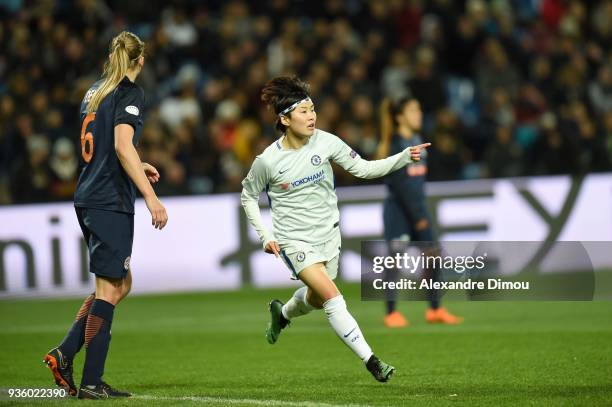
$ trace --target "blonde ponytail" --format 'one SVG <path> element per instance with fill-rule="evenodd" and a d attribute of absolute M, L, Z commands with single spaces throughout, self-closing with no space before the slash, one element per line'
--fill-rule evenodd
<path fill-rule="evenodd" d="M 136 66 L 140 57 L 144 55 L 144 42 L 134 34 L 126 31 L 123 31 L 112 40 L 108 59 L 104 66 L 103 81 L 93 94 L 87 105 L 87 113 L 95 112 L 98 108 L 104 98 L 116 88 L 126 75 L 128 71 Z"/>

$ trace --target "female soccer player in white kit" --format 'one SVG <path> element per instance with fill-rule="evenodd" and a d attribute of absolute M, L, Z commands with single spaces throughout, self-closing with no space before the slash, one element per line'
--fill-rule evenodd
<path fill-rule="evenodd" d="M 276 127 L 283 135 L 256 157 L 248 174 L 244 180 L 241 200 L 247 216 L 262 241 L 265 251 L 281 257 L 294 276 L 304 283 L 285 304 L 278 300 L 272 300 L 270 304 L 271 321 L 266 332 L 268 343 L 276 343 L 282 329 L 294 318 L 308 313 L 315 309 L 323 309 L 333 329 L 341 340 L 363 361 L 376 380 L 386 382 L 396 369 L 377 358 L 366 341 L 357 323 L 347 309 L 344 299 L 333 281 L 337 274 L 341 240 L 339 228 L 339 216 L 331 160 L 359 178 L 378 178 L 420 159 L 420 150 L 427 147 L 429 143 L 409 148 L 386 159 L 371 161 L 364 160 L 338 137 L 315 127 L 316 115 L 313 103 L 308 94 L 308 85 L 296 78 L 278 77 L 268 82 L 262 91 L 262 99 L 277 115 Z M 259 195 L 264 189 L 268 195 L 272 211 L 273 231 L 267 230 L 262 221 L 258 203 Z"/>

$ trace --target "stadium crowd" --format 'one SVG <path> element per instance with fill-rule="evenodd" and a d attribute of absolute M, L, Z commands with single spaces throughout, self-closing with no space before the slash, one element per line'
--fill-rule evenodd
<path fill-rule="evenodd" d="M 400 0 L 252 1 L 236 0 L 192 1 L 4 0 L 0 2 L 0 204 L 71 200 L 78 172 L 79 137 L 78 107 L 87 88 L 100 76 L 110 39 L 121 30 L 131 30 L 147 42 L 145 67 L 139 78 L 147 99 L 146 119 L 139 150 L 143 159 L 159 167 L 163 179 L 156 188 L 161 195 L 202 194 L 237 191 L 254 157 L 276 137 L 273 114 L 265 109 L 259 99 L 260 88 L 272 76 L 296 74 L 310 83 L 318 114 L 317 127 L 337 134 L 367 158 L 374 155 L 378 141 L 379 105 L 383 97 L 395 99 L 409 93 L 420 99 L 425 115 L 423 135 L 431 143 L 428 180 L 443 180 L 612 171 L 612 1 L 560 0 Z M 363 182 L 339 172 L 339 185 Z"/>

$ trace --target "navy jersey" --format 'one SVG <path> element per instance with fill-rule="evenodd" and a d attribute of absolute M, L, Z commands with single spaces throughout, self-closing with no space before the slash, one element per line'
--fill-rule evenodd
<path fill-rule="evenodd" d="M 137 145 L 143 123 L 142 118 L 144 103 L 144 94 L 142 89 L 125 76 L 118 86 L 102 100 L 96 112 L 87 114 L 87 105 L 93 93 L 101 83 L 101 81 L 95 83 L 86 94 L 81 104 L 80 110 L 81 130 L 81 169 L 75 194 L 75 206 L 130 213 L 134 214 L 135 186 L 123 168 L 116 154 L 114 131 L 116 125 L 123 124 L 131 125 L 134 129 L 133 144 Z"/>
<path fill-rule="evenodd" d="M 391 173 L 385 177 L 385 183 L 390 191 L 384 203 L 383 217 L 385 228 L 385 240 L 391 240 L 402 239 L 406 237 L 416 241 L 430 241 L 434 239 L 431 224 L 424 230 L 415 230 L 414 225 L 422 219 L 429 219 L 429 214 L 427 210 L 427 202 L 425 194 L 425 177 L 427 173 L 427 150 L 422 149 L 421 154 L 421 160 Z M 391 142 L 391 148 L 390 155 L 407 148 L 424 143 L 419 134 L 406 139 L 395 133 Z"/>
<path fill-rule="evenodd" d="M 425 184 L 427 169 L 427 149 L 421 149 L 421 161 L 406 166 L 390 174 L 385 177 L 385 183 L 388 187 L 389 191 L 389 198 L 393 199 L 414 221 L 427 216 L 426 207 Z M 407 139 L 395 133 L 392 139 L 390 150 L 390 155 L 400 152 L 409 147 L 415 146 L 423 143 L 421 136 L 416 134 Z"/>

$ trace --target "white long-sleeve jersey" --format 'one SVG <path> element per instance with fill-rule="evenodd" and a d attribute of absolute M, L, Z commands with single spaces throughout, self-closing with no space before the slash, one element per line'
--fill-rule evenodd
<path fill-rule="evenodd" d="M 363 159 L 338 137 L 330 133 L 316 129 L 306 145 L 296 150 L 283 149 L 280 139 L 269 146 L 255 159 L 249 173 L 242 183 L 241 201 L 250 222 L 256 230 L 264 246 L 271 241 L 277 241 L 281 246 L 300 243 L 313 244 L 321 244 L 333 238 L 334 227 L 339 220 L 339 216 L 333 171 L 330 162 L 333 161 L 355 176 L 361 178 L 379 178 L 412 162 L 407 150 L 382 160 L 368 161 Z M 266 229 L 262 221 L 258 203 L 259 195 L 263 190 L 267 193 L 272 210 L 273 233 Z"/>

